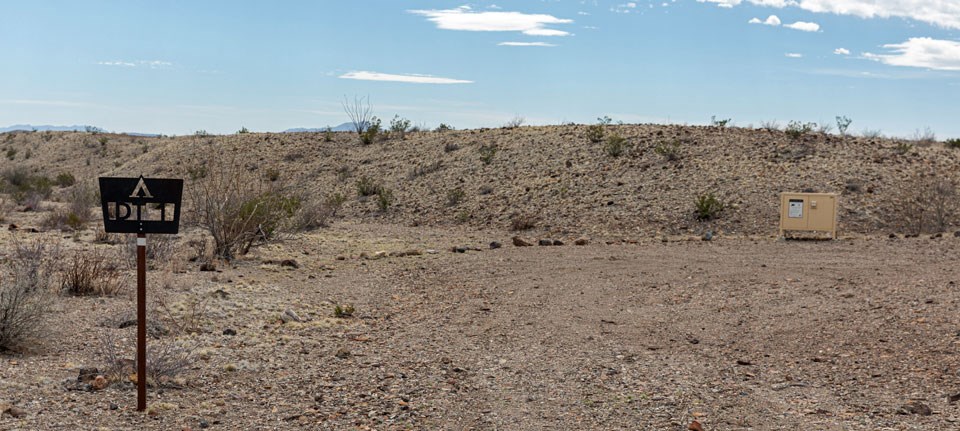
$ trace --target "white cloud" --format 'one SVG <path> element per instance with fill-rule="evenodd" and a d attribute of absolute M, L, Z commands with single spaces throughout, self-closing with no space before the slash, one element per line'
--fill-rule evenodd
<path fill-rule="evenodd" d="M 573 20 L 559 18 L 545 14 L 528 14 L 517 12 L 473 12 L 469 6 L 461 6 L 457 8 L 441 10 L 410 10 L 409 13 L 425 16 L 430 21 L 436 24 L 438 28 L 448 30 L 475 31 L 494 31 L 517 32 L 533 36 L 567 36 L 569 32 L 547 28 L 548 25 L 573 23 Z"/>
<path fill-rule="evenodd" d="M 497 44 L 500 46 L 505 46 L 526 47 L 554 47 L 558 45 L 542 42 L 502 42 Z"/>
<path fill-rule="evenodd" d="M 762 24 L 772 26 L 777 26 L 781 25 L 781 20 L 775 15 L 770 15 L 765 21 L 761 21 L 761 20 L 757 18 L 753 18 L 748 22 L 751 24 Z"/>
<path fill-rule="evenodd" d="M 124 67 L 147 67 L 152 69 L 167 68 L 173 66 L 172 62 L 157 60 L 140 60 L 138 61 L 103 61 L 97 62 L 98 65 Z"/>
<path fill-rule="evenodd" d="M 722 8 L 731 8 L 740 4 L 743 0 L 697 0 L 698 2 L 703 3 L 713 3 Z"/>
<path fill-rule="evenodd" d="M 934 39 L 926 37 L 920 38 L 911 38 L 902 43 L 882 45 L 892 53 L 882 54 L 864 53 L 863 57 L 868 59 L 895 66 L 914 67 L 938 70 L 960 71 L 960 42 Z"/>
<path fill-rule="evenodd" d="M 807 32 L 816 32 L 820 30 L 820 27 L 818 23 L 798 21 L 791 24 L 787 24 L 783 25 L 784 27 Z"/>
<path fill-rule="evenodd" d="M 945 28 L 960 29 L 960 1 L 954 0 L 747 0 L 750 4 L 761 6 L 778 8 L 795 7 L 814 13 L 830 13 L 840 15 L 850 15 L 868 19 L 875 18 L 905 18 Z M 696 0 L 702 3 L 714 3 L 721 7 L 729 8 L 740 5 L 744 0 Z"/>
<path fill-rule="evenodd" d="M 837 55 L 850 55 L 851 52 L 848 49 L 844 48 L 841 47 L 834 50 L 833 53 Z"/>
<path fill-rule="evenodd" d="M 339 76 L 339 78 L 346 79 L 397 82 L 427 84 L 466 84 L 473 83 L 473 81 L 448 78 L 437 77 L 430 75 L 406 74 L 393 74 L 365 71 L 357 71 L 353 72 L 349 72 Z"/>
<path fill-rule="evenodd" d="M 785 56 L 789 58 L 802 58 L 803 56 L 802 54 L 798 53 L 786 53 Z"/>

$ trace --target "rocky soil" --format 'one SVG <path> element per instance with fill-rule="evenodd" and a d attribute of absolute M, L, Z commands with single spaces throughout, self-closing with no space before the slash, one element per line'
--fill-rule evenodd
<path fill-rule="evenodd" d="M 704 430 L 822 429 L 919 430 L 960 428 L 960 268 L 960 236 L 950 233 L 906 238 L 883 216 L 899 182 L 917 171 L 956 172 L 957 153 L 937 145 L 916 145 L 901 154 L 899 142 L 810 135 L 796 142 L 779 132 L 646 125 L 608 127 L 632 141 L 632 150 L 615 159 L 583 137 L 584 126 L 574 126 L 423 133 L 363 148 L 347 133 L 325 143 L 322 134 L 147 138 L 71 133 L 0 135 L 0 145 L 18 146 L 13 160 L 3 159 L 0 170 L 19 165 L 50 176 L 69 171 L 82 180 L 105 175 L 188 176 L 205 154 L 242 155 L 255 170 L 280 169 L 282 180 L 321 195 L 338 191 L 349 197 L 331 226 L 258 247 L 239 259 L 202 268 L 189 244 L 207 234 L 187 223 L 148 273 L 152 346 L 189 359 L 150 390 L 149 412 L 139 414 L 129 364 L 134 355 L 134 282 L 128 278 L 120 295 L 101 297 L 54 296 L 43 336 L 16 352 L 0 352 L 0 430 L 395 429 L 623 429 Z M 8 204 L 4 223 L 17 229 L 0 231 L 0 254 L 10 259 L 12 242 L 42 239 L 59 247 L 62 257 L 79 250 L 105 252 L 131 277 L 130 249 L 98 238 L 95 220 L 75 231 L 44 228 L 42 221 L 60 202 L 44 202 L 39 212 Z M 787 241 L 775 239 L 778 191 L 804 189 L 841 192 L 841 241 Z M 366 175 L 395 190 L 396 204 L 384 213 L 356 196 L 355 181 Z M 693 196 L 712 191 L 732 205 L 717 221 L 697 222 L 691 213 Z M 680 139 L 682 158 L 670 162 L 652 150 L 661 140 Z M 509 229 L 515 212 L 535 216 L 535 227 L 518 233 Z M 484 144 L 498 147 L 491 164 L 482 163 L 477 149 Z M 462 201 L 450 205 L 448 190 L 462 188 Z M 56 189 L 52 200 L 64 200 L 71 189 Z M 705 230 L 717 231 L 710 242 L 701 238 Z"/>

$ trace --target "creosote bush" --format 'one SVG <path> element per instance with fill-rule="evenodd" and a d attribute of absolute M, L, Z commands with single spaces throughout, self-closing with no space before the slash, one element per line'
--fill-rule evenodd
<path fill-rule="evenodd" d="M 944 174 L 933 171 L 922 171 L 913 173 L 910 177 L 898 184 L 898 189 L 894 190 L 890 204 L 893 224 L 906 233 L 916 235 L 923 233 L 942 232 L 953 226 L 959 221 L 957 215 L 960 205 L 960 194 L 957 189 L 957 180 Z"/>
<path fill-rule="evenodd" d="M 61 289 L 66 293 L 77 296 L 112 296 L 118 294 L 124 286 L 126 279 L 126 275 L 119 267 L 115 259 L 110 258 L 103 252 L 96 249 L 90 251 L 77 250 L 63 264 L 60 282 Z"/>
<path fill-rule="evenodd" d="M 347 318 L 352 317 L 355 312 L 355 308 L 352 304 L 340 305 L 335 305 L 333 313 L 335 318 Z"/>
<path fill-rule="evenodd" d="M 697 220 L 702 221 L 712 220 L 718 217 L 725 207 L 724 204 L 711 193 L 707 193 L 698 196 L 695 202 L 695 212 Z"/>
<path fill-rule="evenodd" d="M 57 249 L 40 240 L 22 244 L 15 236 L 12 241 L 13 251 L 9 258 L 1 265 L 0 280 L 0 352 L 5 351 L 16 350 L 39 339 L 46 329 L 45 325 L 52 301 L 50 282 L 53 272 L 52 262 L 56 261 Z"/>
<path fill-rule="evenodd" d="M 809 123 L 804 123 L 797 121 L 790 121 L 787 126 L 785 130 L 785 134 L 789 137 L 793 139 L 798 139 L 813 131 L 817 127 L 816 123 L 808 122 Z"/>
<path fill-rule="evenodd" d="M 498 147 L 494 145 L 484 145 L 479 147 L 478 151 L 480 154 L 480 158 L 481 162 L 485 165 L 491 164 L 498 150 Z"/>
<path fill-rule="evenodd" d="M 629 148 L 629 144 L 626 139 L 616 134 L 611 134 L 613 135 L 608 136 L 605 143 L 604 148 L 607 154 L 612 157 L 616 158 L 620 156 Z"/>
<path fill-rule="evenodd" d="M 247 253 L 255 245 L 276 239 L 278 234 L 288 226 L 290 220 L 299 209 L 302 201 L 300 197 L 288 191 L 282 181 L 267 181 L 253 172 L 235 159 L 225 159 L 214 157 L 205 163 L 207 167 L 205 175 L 186 186 L 191 207 L 189 215 L 194 223 L 209 232 L 213 239 L 213 251 L 214 257 L 230 260 Z"/>
<path fill-rule="evenodd" d="M 654 148 L 654 153 L 662 157 L 668 161 L 676 161 L 681 158 L 680 151 L 680 145 L 678 141 L 674 140 L 674 141 L 667 143 L 662 142 L 657 144 Z"/>

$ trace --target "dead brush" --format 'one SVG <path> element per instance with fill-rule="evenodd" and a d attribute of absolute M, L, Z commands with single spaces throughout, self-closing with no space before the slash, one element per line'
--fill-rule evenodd
<path fill-rule="evenodd" d="M 47 328 L 48 316 L 53 299 L 49 288 L 52 271 L 51 263 L 56 261 L 59 249 L 39 240 L 23 244 L 14 237 L 13 242 L 14 251 L 2 267 L 2 274 L 12 273 L 12 277 L 0 277 L 0 351 L 14 350 L 41 338 Z"/>
<path fill-rule="evenodd" d="M 523 231 L 533 229 L 537 224 L 539 220 L 536 216 L 531 214 L 525 213 L 515 213 L 511 219 L 511 223 L 510 228 L 514 231 Z"/>
<path fill-rule="evenodd" d="M 120 270 L 115 260 L 109 257 L 102 251 L 96 249 L 89 251 L 77 250 L 64 263 L 64 267 L 61 271 L 60 286 L 63 292 L 76 296 L 113 296 L 118 294 L 123 288 L 127 279 L 126 274 Z"/>
<path fill-rule="evenodd" d="M 147 385 L 153 387 L 178 388 L 185 384 L 184 376 L 194 363 L 196 358 L 197 345 L 185 341 L 166 339 L 161 339 L 147 343 Z M 137 366 L 135 358 L 135 342 L 132 336 L 129 341 L 125 338 L 117 340 L 112 331 L 105 331 L 100 339 L 101 347 L 99 352 L 100 360 L 105 365 L 102 369 L 104 377 L 112 383 L 120 383 L 129 388 L 133 388 L 137 378 L 136 374 Z"/>

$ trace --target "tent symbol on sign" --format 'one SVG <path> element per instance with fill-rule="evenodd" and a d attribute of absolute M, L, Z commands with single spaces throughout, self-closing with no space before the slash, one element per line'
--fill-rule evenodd
<path fill-rule="evenodd" d="M 153 197 L 150 193 L 144 181 L 144 177 L 140 176 L 137 184 L 133 192 L 130 196 L 132 198 L 151 198 Z M 142 192 L 142 196 L 140 195 Z"/>

